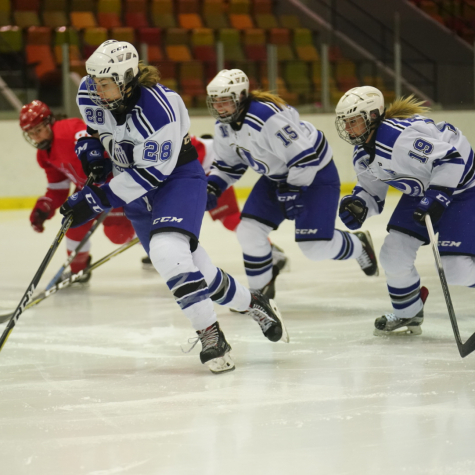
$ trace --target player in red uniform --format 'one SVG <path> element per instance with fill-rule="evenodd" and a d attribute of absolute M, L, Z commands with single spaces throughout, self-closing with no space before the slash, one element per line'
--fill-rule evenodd
<path fill-rule="evenodd" d="M 40 167 L 44 169 L 47 179 L 47 189 L 44 196 L 39 197 L 30 215 L 30 221 L 33 228 L 36 232 L 44 232 L 44 222 L 48 219 L 52 218 L 58 208 L 65 202 L 69 195 L 71 181 L 75 186 L 77 190 L 82 189 L 87 179 L 80 161 L 75 152 L 75 145 L 78 139 L 88 135 L 86 126 L 82 120 L 75 118 L 57 120 L 47 105 L 40 101 L 36 100 L 23 106 L 20 113 L 20 126 L 27 141 L 37 149 L 37 160 Z M 104 221 L 104 232 L 111 242 L 115 244 L 123 244 L 131 240 L 135 234 L 134 230 L 129 220 L 125 216 L 121 207 L 112 210 Z M 67 254 L 71 254 L 92 226 L 94 221 L 90 221 L 81 226 L 68 230 L 66 234 Z M 87 242 L 71 263 L 71 272 L 76 273 L 85 268 L 90 261 L 90 242 Z M 91 274 L 87 274 L 81 281 L 86 282 Z"/>
<path fill-rule="evenodd" d="M 213 209 L 209 210 L 210 215 L 213 220 L 219 220 L 223 223 L 224 227 L 231 231 L 235 231 L 240 221 L 241 212 L 237 200 L 234 188 L 232 186 L 222 193 L 218 199 L 217 206 Z M 191 142 L 196 149 L 198 154 L 198 159 L 207 175 L 209 174 L 212 165 L 214 161 L 215 155 L 213 148 L 213 139 L 212 135 L 202 135 L 199 139 L 195 136 L 190 136 Z M 281 248 L 271 243 L 272 250 L 273 264 L 276 268 L 274 274 L 281 272 L 288 263 L 288 259 Z M 154 269 L 148 256 L 142 259 L 145 269 L 155 270 Z M 269 298 L 273 298 L 273 289 L 269 289 Z M 267 294 L 267 285 L 264 289 L 264 293 Z"/>

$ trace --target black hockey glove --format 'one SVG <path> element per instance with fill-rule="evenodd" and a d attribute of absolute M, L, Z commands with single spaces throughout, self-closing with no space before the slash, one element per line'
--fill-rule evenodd
<path fill-rule="evenodd" d="M 368 208 L 365 200 L 359 197 L 352 195 L 348 195 L 343 197 L 340 203 L 339 212 L 339 216 L 342 221 L 349 229 L 354 230 L 361 228 L 367 216 Z"/>
<path fill-rule="evenodd" d="M 94 185 L 87 186 L 70 196 L 66 202 L 60 207 L 60 212 L 63 216 L 67 217 L 72 214 L 73 216 L 72 228 L 78 227 L 94 218 L 105 210 L 112 208 L 112 207 L 105 193 L 101 188 Z"/>
<path fill-rule="evenodd" d="M 88 177 L 91 173 L 94 175 L 96 183 L 103 183 L 106 181 L 107 177 L 112 170 L 112 163 L 110 159 L 104 157 L 105 150 L 99 138 L 91 137 L 80 137 L 75 146 L 75 150 L 76 154 L 80 160 L 84 172 Z"/>
<path fill-rule="evenodd" d="M 454 191 L 452 188 L 432 186 L 430 186 L 426 191 L 424 196 L 419 203 L 413 214 L 413 218 L 418 225 L 425 227 L 425 217 L 428 213 L 434 226 L 441 218 L 442 215 L 449 205 L 451 201 L 451 197 Z"/>
<path fill-rule="evenodd" d="M 207 199 L 206 210 L 208 211 L 213 209 L 217 207 L 218 199 L 221 195 L 223 191 L 219 184 L 215 181 L 209 178 L 208 177 L 207 192 Z"/>
<path fill-rule="evenodd" d="M 302 213 L 304 208 L 302 198 L 302 193 L 307 187 L 300 187 L 286 183 L 279 183 L 278 188 L 276 192 L 278 202 L 284 215 L 286 219 L 294 220 Z"/>

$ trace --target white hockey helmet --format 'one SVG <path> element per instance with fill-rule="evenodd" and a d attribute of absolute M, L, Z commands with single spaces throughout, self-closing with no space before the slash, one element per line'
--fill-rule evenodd
<path fill-rule="evenodd" d="M 353 88 L 346 92 L 339 101 L 336 107 L 336 118 L 335 123 L 339 136 L 344 140 L 353 145 L 358 145 L 365 142 L 370 132 L 371 123 L 378 121 L 384 113 L 384 97 L 380 90 L 371 86 L 362 86 Z M 362 116 L 365 126 L 365 131 L 357 136 L 350 133 L 347 127 L 347 123 L 350 119 L 354 120 Z"/>
<path fill-rule="evenodd" d="M 246 74 L 241 70 L 237 69 L 227 70 L 226 69 L 219 72 L 211 81 L 207 87 L 207 103 L 209 111 L 214 118 L 223 123 L 230 123 L 236 120 L 240 112 L 240 105 L 242 100 L 248 97 L 249 93 L 249 80 Z M 218 112 L 214 106 L 215 103 L 222 101 L 223 98 L 232 98 L 236 107 L 233 113 L 223 116 Z"/>
<path fill-rule="evenodd" d="M 107 40 L 98 47 L 86 62 L 86 70 L 89 76 L 86 83 L 91 100 L 96 104 L 104 108 L 113 110 L 120 106 L 123 102 L 125 93 L 125 86 L 129 85 L 139 74 L 139 57 L 137 51 L 133 45 L 125 41 Z M 114 82 L 118 85 L 122 94 L 122 98 L 112 101 L 105 101 L 99 98 L 97 94 L 96 85 L 93 78 L 112 78 Z"/>

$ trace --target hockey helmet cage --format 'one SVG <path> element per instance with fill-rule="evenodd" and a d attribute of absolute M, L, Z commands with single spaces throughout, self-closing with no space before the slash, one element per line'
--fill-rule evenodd
<path fill-rule="evenodd" d="M 88 76 L 86 83 L 91 100 L 96 104 L 107 109 L 115 109 L 121 105 L 124 99 L 125 90 L 125 86 L 129 85 L 139 74 L 139 56 L 135 47 L 129 42 L 113 40 L 114 39 L 103 42 L 86 61 L 86 69 Z M 98 97 L 94 78 L 111 78 L 119 87 L 122 94 L 122 98 L 114 101 L 106 101 Z"/>
<path fill-rule="evenodd" d="M 207 87 L 207 103 L 210 114 L 216 119 L 223 123 L 230 123 L 236 120 L 240 112 L 240 105 L 241 101 L 249 96 L 249 80 L 246 74 L 241 70 L 237 69 L 227 70 L 226 69 L 219 72 L 211 81 Z M 225 116 L 219 113 L 213 105 L 222 100 L 224 98 L 231 98 L 235 105 L 235 111 Z"/>
<path fill-rule="evenodd" d="M 363 86 L 353 88 L 346 92 L 339 101 L 335 109 L 337 117 L 336 116 L 335 125 L 339 136 L 344 140 L 353 145 L 358 145 L 364 143 L 367 139 L 371 129 L 371 125 L 379 121 L 383 115 L 384 111 L 384 98 L 382 92 L 376 88 L 371 86 Z M 365 129 L 363 133 L 356 135 L 351 134 L 351 128 L 347 129 L 347 123 L 349 119 L 356 119 L 362 117 L 365 125 Z"/>

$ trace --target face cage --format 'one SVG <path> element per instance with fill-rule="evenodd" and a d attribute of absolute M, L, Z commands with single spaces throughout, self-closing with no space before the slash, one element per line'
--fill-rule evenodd
<path fill-rule="evenodd" d="M 101 99 L 97 91 L 97 85 L 93 80 L 92 76 L 88 76 L 86 80 L 86 85 L 89 97 L 93 103 L 102 108 L 108 110 L 115 110 L 119 108 L 123 104 L 124 100 L 124 92 L 122 86 L 118 85 L 116 80 L 114 77 L 110 77 L 118 87 L 121 95 L 119 99 L 111 100 Z"/>
<path fill-rule="evenodd" d="M 365 114 L 361 113 L 356 115 L 348 117 L 337 117 L 335 120 L 335 125 L 339 136 L 344 140 L 352 145 L 360 145 L 366 142 L 370 132 L 370 122 L 366 118 Z M 362 117 L 365 125 L 365 129 L 363 133 L 356 137 L 352 137 L 346 128 L 345 120 L 359 118 L 357 117 Z"/>
<path fill-rule="evenodd" d="M 40 142 L 36 142 L 29 136 L 27 131 L 23 131 L 23 136 L 28 143 L 34 147 L 40 150 L 46 150 L 50 148 L 52 141 L 52 139 L 48 140 L 44 140 Z M 41 122 L 46 126 L 51 126 L 52 122 L 50 117 L 48 117 Z M 38 123 L 37 126 L 39 125 Z"/>
<path fill-rule="evenodd" d="M 228 124 L 234 122 L 238 117 L 240 113 L 240 101 L 236 98 L 234 93 L 232 93 L 231 100 L 233 100 L 235 105 L 235 111 L 227 116 L 221 116 L 219 112 L 215 108 L 213 104 L 217 103 L 219 99 L 222 99 L 222 97 L 216 96 L 207 96 L 207 103 L 208 109 L 211 115 L 217 120 L 222 123 Z"/>

